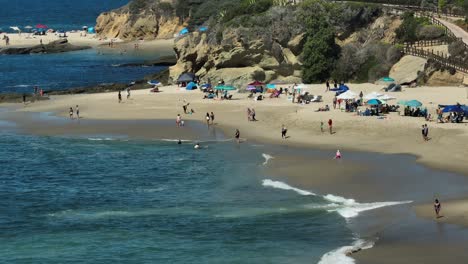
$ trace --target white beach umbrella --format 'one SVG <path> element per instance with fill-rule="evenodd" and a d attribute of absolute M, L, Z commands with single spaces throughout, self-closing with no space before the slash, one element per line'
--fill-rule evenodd
<path fill-rule="evenodd" d="M 23 27 L 26 29 L 32 29 L 34 27 L 28 25 L 28 26 Z"/>
<path fill-rule="evenodd" d="M 351 99 L 355 99 L 359 96 L 356 93 L 349 90 L 344 93 L 343 93 L 338 96 L 337 95 L 337 99 L 347 100 Z"/>
<path fill-rule="evenodd" d="M 378 99 L 387 101 L 388 100 L 392 100 L 397 98 L 390 95 L 385 94 L 378 98 Z"/>
<path fill-rule="evenodd" d="M 368 94 L 363 97 L 366 100 L 377 99 L 381 99 L 380 97 L 383 95 L 377 92 L 372 92 Z"/>
<path fill-rule="evenodd" d="M 9 28 L 15 31 L 19 31 L 20 33 L 21 29 L 20 31 L 19 27 L 16 26 L 12 26 Z"/>

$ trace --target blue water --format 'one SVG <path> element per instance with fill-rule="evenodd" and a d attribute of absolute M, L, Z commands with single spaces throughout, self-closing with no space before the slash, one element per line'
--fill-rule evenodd
<path fill-rule="evenodd" d="M 51 28 L 59 30 L 70 30 L 79 29 L 83 26 L 91 26 L 95 25 L 96 19 L 100 13 L 114 9 L 127 4 L 130 0 L 103 0 L 99 1 L 93 0 L 79 0 L 81 1 L 72 0 L 0 0 L 0 29 L 8 32 L 10 26 L 18 26 L 23 29 L 26 26 L 34 26 L 38 24 L 44 24 Z"/>
<path fill-rule="evenodd" d="M 1 164 L 0 183 L 0 258 L 3 263 L 279 263 L 317 263 L 323 254 L 339 247 L 351 244 L 354 236 L 340 215 L 319 208 L 313 209 L 309 206 L 327 203 L 319 197 L 301 195 L 295 192 L 262 186 L 262 152 L 245 144 L 240 148 L 231 142 L 202 144 L 206 149 L 195 151 L 192 144 L 177 145 L 172 142 L 122 140 L 91 140 L 84 138 L 39 137 L 5 133 L 0 133 L 0 160 Z"/>
<path fill-rule="evenodd" d="M 137 54 L 123 55 L 116 53 L 99 54 L 98 50 L 87 50 L 60 54 L 38 55 L 10 55 L 0 56 L 0 92 L 6 92 L 29 93 L 34 92 L 33 87 L 38 86 L 45 90 L 61 90 L 74 87 L 82 87 L 105 83 L 128 83 L 142 78 L 146 75 L 158 72 L 165 67 L 115 67 L 120 64 L 135 62 L 142 62 L 150 58 L 145 54 L 141 55 Z M 156 53 L 153 58 L 158 56 Z"/>
<path fill-rule="evenodd" d="M 150 59 L 155 59 L 161 55 L 156 53 L 131 52 L 121 55 L 117 52 L 112 53 L 108 52 L 100 53 L 95 50 L 82 51 L 61 54 L 41 55 L 0 56 L 0 92 L 30 93 L 34 91 L 33 87 L 38 86 L 44 90 L 61 90 L 76 87 L 90 86 L 105 83 L 114 83 L 119 82 L 128 83 L 139 79 L 148 74 L 159 72 L 162 67 L 113 67 L 118 64 L 140 62 Z M 18 26 L 23 27 L 27 25 L 45 24 L 51 28 L 65 30 L 79 29 L 84 25 L 93 26 L 98 15 L 102 12 L 116 8 L 126 4 L 129 0 L 106 0 L 102 1 L 90 0 L 77 1 L 73 0 L 49 0 L 45 1 L 29 0 L 0 0 L 0 31 L 9 31 L 9 26 Z"/>

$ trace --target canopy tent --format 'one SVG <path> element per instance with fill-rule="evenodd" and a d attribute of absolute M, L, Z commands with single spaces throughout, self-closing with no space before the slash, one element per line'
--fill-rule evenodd
<path fill-rule="evenodd" d="M 354 99 L 358 97 L 358 95 L 354 92 L 349 90 L 337 96 L 337 99 L 347 100 L 350 99 Z"/>
<path fill-rule="evenodd" d="M 213 86 L 209 83 L 206 83 L 201 86 L 203 88 L 210 88 Z"/>
<path fill-rule="evenodd" d="M 370 105 L 378 105 L 382 104 L 382 101 L 378 99 L 369 99 L 371 100 L 367 101 L 367 104 Z"/>
<path fill-rule="evenodd" d="M 219 85 L 214 88 L 217 90 L 222 90 L 227 91 L 232 90 L 236 90 L 236 88 L 232 86 L 228 85 Z"/>
<path fill-rule="evenodd" d="M 189 30 L 187 28 L 183 28 L 179 33 L 179 35 L 185 35 L 189 33 Z"/>
<path fill-rule="evenodd" d="M 184 73 L 180 75 L 177 81 L 177 82 L 182 83 L 182 82 L 186 82 L 186 83 L 195 81 L 196 77 L 195 79 L 195 74 L 191 73 Z"/>
<path fill-rule="evenodd" d="M 268 84 L 266 85 L 267 89 L 276 89 L 276 85 L 274 84 Z"/>
<path fill-rule="evenodd" d="M 380 98 L 383 94 L 376 92 L 372 92 L 368 94 L 363 97 L 366 100 L 376 99 Z"/>
<path fill-rule="evenodd" d="M 439 105 L 440 107 L 444 107 L 443 108 L 442 112 L 446 113 L 449 112 L 465 112 L 466 105 L 462 105 L 456 104 L 458 105 Z"/>
<path fill-rule="evenodd" d="M 387 88 L 385 88 L 386 93 L 387 92 L 400 92 L 402 90 L 401 87 L 402 89 L 401 85 L 395 84 L 396 83 L 391 83 L 390 86 L 389 84 Z"/>
<path fill-rule="evenodd" d="M 186 90 L 192 90 L 197 89 L 197 86 L 195 82 L 189 82 L 186 87 Z"/>
<path fill-rule="evenodd" d="M 26 29 L 32 29 L 33 27 L 29 25 L 24 27 Z"/>
<path fill-rule="evenodd" d="M 276 85 L 283 84 L 287 84 L 289 83 L 283 80 L 275 80 L 270 82 L 272 84 L 278 84 Z"/>
<path fill-rule="evenodd" d="M 349 90 L 349 87 L 343 84 L 342 84 L 338 87 L 340 88 L 333 88 L 329 90 L 331 91 L 340 92 L 342 93 Z"/>
<path fill-rule="evenodd" d="M 47 29 L 48 27 L 46 25 L 42 24 L 37 24 L 36 27 L 38 29 Z"/>
<path fill-rule="evenodd" d="M 91 34 L 95 34 L 96 32 L 94 27 L 89 27 L 87 30 L 88 33 Z"/>
<path fill-rule="evenodd" d="M 257 88 L 256 87 L 252 85 L 248 85 L 246 89 L 246 90 L 253 91 L 251 90 L 256 90 Z"/>

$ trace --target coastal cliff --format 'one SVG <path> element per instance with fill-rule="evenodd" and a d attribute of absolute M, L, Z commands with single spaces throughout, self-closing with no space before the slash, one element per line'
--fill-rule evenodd
<path fill-rule="evenodd" d="M 184 26 L 184 22 L 175 15 L 172 5 L 172 1 L 133 1 L 128 4 L 118 9 L 103 13 L 97 18 L 96 31 L 99 36 L 109 38 L 118 38 L 125 40 L 145 39 L 149 40 L 154 39 L 162 39 L 173 38 L 175 33 L 179 32 Z"/>

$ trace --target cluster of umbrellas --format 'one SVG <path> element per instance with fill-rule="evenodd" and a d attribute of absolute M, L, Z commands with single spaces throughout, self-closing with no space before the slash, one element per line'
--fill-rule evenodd
<path fill-rule="evenodd" d="M 237 89 L 233 86 L 229 85 L 219 85 L 217 86 L 213 89 L 227 91 L 235 90 Z"/>
<path fill-rule="evenodd" d="M 363 99 L 367 101 L 367 104 L 372 105 L 378 105 L 386 103 L 386 101 L 396 99 L 396 98 L 390 95 L 385 94 L 381 94 L 377 92 L 371 92 L 363 97 Z M 347 91 L 337 96 L 337 99 L 346 100 L 356 99 L 360 96 L 358 94 L 350 90 Z"/>

